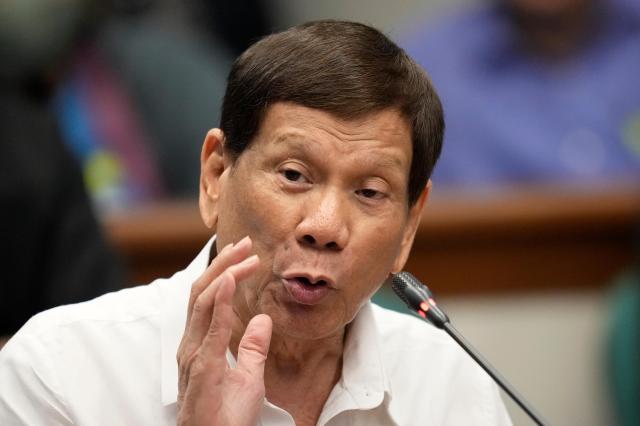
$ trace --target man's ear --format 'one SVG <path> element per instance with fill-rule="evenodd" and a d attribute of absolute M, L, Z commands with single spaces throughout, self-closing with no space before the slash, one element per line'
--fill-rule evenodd
<path fill-rule="evenodd" d="M 408 222 L 404 233 L 399 254 L 397 256 L 393 266 L 392 273 L 398 273 L 403 269 L 409 256 L 417 230 L 421 220 L 424 208 L 429 197 L 432 187 L 432 181 L 429 180 L 417 201 L 410 209 Z"/>
<path fill-rule="evenodd" d="M 206 136 L 202 148 L 200 161 L 201 163 L 201 170 L 199 186 L 199 207 L 201 216 L 205 225 L 209 228 L 214 228 L 217 223 L 219 208 L 218 204 L 220 193 L 220 179 L 225 169 L 224 158 L 224 135 L 221 129 L 216 128 L 209 130 Z"/>

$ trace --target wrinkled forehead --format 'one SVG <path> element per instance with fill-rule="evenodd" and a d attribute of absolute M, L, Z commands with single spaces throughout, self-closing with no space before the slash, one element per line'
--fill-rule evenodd
<path fill-rule="evenodd" d="M 344 118 L 328 112 L 291 103 L 280 102 L 268 107 L 252 144 L 265 143 L 276 145 L 285 145 L 293 147 L 297 144 L 313 145 L 321 145 L 320 148 L 333 149 L 346 156 L 355 151 L 379 151 L 386 158 L 385 163 L 390 166 L 397 166 L 409 173 L 411 164 L 412 150 L 411 125 L 398 110 L 390 108 L 351 118 Z"/>

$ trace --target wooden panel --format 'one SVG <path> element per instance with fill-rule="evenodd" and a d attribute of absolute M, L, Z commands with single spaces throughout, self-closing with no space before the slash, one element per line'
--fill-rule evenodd
<path fill-rule="evenodd" d="M 622 187 L 585 190 L 578 188 L 514 188 L 482 193 L 435 192 L 426 209 L 407 268 L 441 294 L 531 291 L 564 288 L 591 287 L 601 285 L 634 261 L 638 224 L 640 220 L 640 185 L 627 185 Z M 187 265 L 212 234 L 201 222 L 195 200 L 149 206 L 129 212 L 108 217 L 105 223 L 109 235 L 131 271 L 133 283 L 144 283 L 161 276 L 168 276 Z"/>
<path fill-rule="evenodd" d="M 407 269 L 413 272 L 440 294 L 528 291 L 597 286 L 601 285 L 632 263 L 637 254 L 638 228 L 640 221 L 640 187 L 627 186 L 614 190 L 587 191 L 583 189 L 563 188 L 521 188 L 485 194 L 444 193 L 439 197 L 435 196 L 423 219 Z"/>
<path fill-rule="evenodd" d="M 188 265 L 213 233 L 205 227 L 200 217 L 196 200 L 176 201 L 151 205 L 112 215 L 105 219 L 107 234 L 118 251 L 130 273 L 132 284 L 148 283 L 156 278 L 170 276 Z"/>

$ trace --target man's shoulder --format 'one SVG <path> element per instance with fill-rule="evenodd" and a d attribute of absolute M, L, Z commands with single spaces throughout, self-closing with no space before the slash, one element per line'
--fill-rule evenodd
<path fill-rule="evenodd" d="M 87 302 L 57 307 L 34 316 L 9 341 L 0 353 L 0 417 L 20 414 L 7 408 L 6 400 L 20 409 L 29 406 L 30 412 L 27 418 L 39 419 L 51 416 L 51 406 L 60 419 L 69 419 L 72 412 L 79 419 L 94 418 L 97 412 L 106 412 L 120 424 L 122 419 L 155 419 L 162 414 L 161 391 L 163 320 L 167 305 L 175 306 L 180 300 L 169 296 L 175 283 L 170 280 L 158 280 L 151 284 L 109 293 Z M 119 412 L 127 404 L 145 406 L 137 412 Z M 30 401 L 24 401 L 11 390 L 19 389 Z M 131 424 L 151 424 L 150 421 L 132 421 Z M 57 423 L 67 424 L 61 420 Z"/>
<path fill-rule="evenodd" d="M 450 346 L 452 342 L 446 334 L 432 325 L 408 313 L 402 313 L 382 307 L 376 304 L 372 304 L 374 316 L 376 320 L 376 324 L 382 341 L 392 343 L 391 347 L 410 347 L 415 348 L 416 344 L 422 342 L 427 345 Z"/>
<path fill-rule="evenodd" d="M 407 368 L 411 371 L 413 367 L 428 365 L 437 366 L 440 374 L 448 374 L 456 375 L 462 370 L 479 370 L 479 368 L 464 351 L 449 335 L 429 323 L 411 315 L 400 313 L 375 305 L 373 309 L 379 336 L 381 351 L 386 368 L 399 373 Z"/>
<path fill-rule="evenodd" d="M 411 424 L 412 417 L 405 417 L 409 407 L 430 407 L 431 411 L 430 415 L 435 424 L 459 424 L 506 425 L 510 424 L 495 385 L 484 371 L 444 332 L 416 317 L 396 312 L 374 305 L 373 310 L 379 335 L 380 351 L 386 374 L 390 384 L 391 399 L 390 409 L 396 419 L 401 419 L 400 424 Z"/>
<path fill-rule="evenodd" d="M 91 323 L 102 324 L 125 322 L 130 322 L 159 315 L 161 305 L 163 280 L 156 280 L 151 284 L 128 288 L 105 294 L 88 301 L 74 304 L 60 306 L 38 313 L 27 322 L 16 335 L 25 334 L 36 335 L 50 333 L 53 329 Z"/>
<path fill-rule="evenodd" d="M 477 370 L 476 366 L 467 355 L 445 332 L 426 322 L 412 315 L 400 313 L 374 305 L 374 314 L 379 335 L 380 349 L 385 367 L 392 377 L 399 377 L 404 384 L 413 383 L 420 387 L 420 382 L 415 380 L 414 371 L 428 365 L 437 366 L 438 375 L 442 376 L 443 381 L 448 381 L 462 370 Z"/>
<path fill-rule="evenodd" d="M 103 348 L 113 351 L 139 348 L 142 352 L 145 345 L 155 346 L 162 332 L 163 319 L 168 313 L 181 309 L 179 304 L 185 289 L 185 285 L 179 273 L 168 279 L 158 279 L 149 284 L 124 289 L 106 294 L 85 302 L 60 306 L 36 314 L 6 343 L 4 356 L 9 356 L 13 348 L 37 346 L 54 353 L 57 347 L 62 351 L 61 357 L 72 359 L 69 349 L 96 354 Z"/>

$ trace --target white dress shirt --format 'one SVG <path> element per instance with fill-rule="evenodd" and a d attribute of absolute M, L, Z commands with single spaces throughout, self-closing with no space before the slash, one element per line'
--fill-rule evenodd
<path fill-rule="evenodd" d="M 0 425 L 176 425 L 178 378 L 176 353 L 184 329 L 191 283 L 206 269 L 211 240 L 188 268 L 170 278 L 157 280 L 151 284 L 108 294 L 88 302 L 56 308 L 36 315 L 11 339 L 0 353 Z M 325 404 L 317 425 L 346 426 L 368 425 L 499 426 L 511 424 L 496 387 L 491 380 L 446 334 L 408 315 L 393 312 L 368 303 L 363 307 L 349 327 L 344 350 L 342 375 Z M 265 400 L 258 424 L 265 426 L 294 425 L 293 418 L 284 410 Z M 229 362 L 234 367 L 235 361 L 228 351 Z"/>

